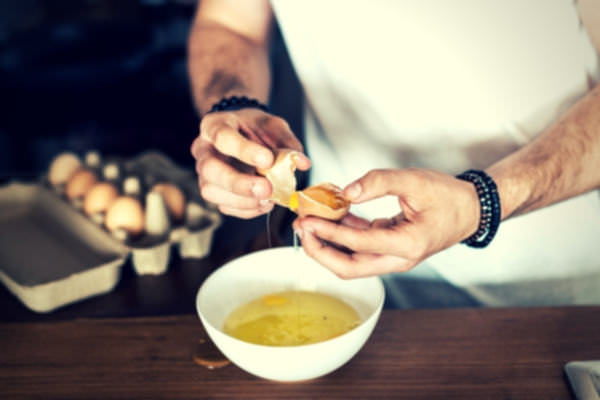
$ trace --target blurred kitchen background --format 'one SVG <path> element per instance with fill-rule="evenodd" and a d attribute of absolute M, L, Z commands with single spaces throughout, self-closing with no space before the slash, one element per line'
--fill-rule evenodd
<path fill-rule="evenodd" d="M 52 158 L 60 152 L 69 150 L 81 154 L 94 148 L 104 155 L 129 157 L 151 149 L 163 152 L 181 166 L 193 168 L 193 160 L 189 153 L 189 146 L 198 132 L 198 119 L 192 103 L 186 70 L 186 42 L 196 5 L 194 0 L 6 0 L 0 2 L 0 118 L 0 182 L 13 179 L 34 179 L 44 174 Z M 285 116 L 297 132 L 301 132 L 299 113 L 301 101 L 300 90 L 278 32 L 276 32 L 272 53 L 275 77 L 273 86 L 272 107 L 275 113 Z"/>
<path fill-rule="evenodd" d="M 130 157 L 149 150 L 158 150 L 180 165 L 194 172 L 194 161 L 189 152 L 190 144 L 197 135 L 199 120 L 192 103 L 186 68 L 186 43 L 196 5 L 194 0 L 1 0 L 0 6 L 0 185 L 13 181 L 40 181 L 55 154 L 70 150 L 82 156 L 89 150 L 98 150 L 103 156 Z M 210 256 L 198 261 L 180 260 L 174 251 L 169 273 L 161 276 L 136 276 L 128 264 L 123 268 L 121 280 L 113 293 L 69 306 L 43 318 L 56 318 L 91 316 L 148 315 L 194 312 L 194 298 L 199 285 L 211 270 L 231 258 L 249 251 L 267 247 L 265 217 L 245 220 L 227 217 L 215 235 Z M 286 118 L 294 130 L 301 136 L 301 90 L 276 27 L 271 54 L 274 75 L 271 102 L 273 112 Z M 292 213 L 279 208 L 270 219 L 273 245 L 292 244 Z M 42 319 L 28 311 L 4 288 L 0 287 L 1 320 Z"/>

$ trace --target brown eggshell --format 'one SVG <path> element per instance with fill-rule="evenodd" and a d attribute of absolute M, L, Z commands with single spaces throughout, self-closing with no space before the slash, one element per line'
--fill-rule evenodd
<path fill-rule="evenodd" d="M 72 176 L 67 183 L 65 191 L 67 197 L 72 200 L 74 199 L 83 197 L 91 188 L 97 181 L 95 174 L 90 171 L 86 169 L 81 169 L 76 172 Z"/>
<path fill-rule="evenodd" d="M 118 229 L 122 229 L 133 235 L 138 235 L 144 230 L 144 210 L 140 201 L 134 198 L 126 196 L 121 196 L 112 202 L 106 213 L 105 224 L 108 230 L 113 231 Z"/>
<path fill-rule="evenodd" d="M 62 153 L 54 158 L 50 165 L 48 175 L 48 179 L 52 185 L 61 185 L 67 183 L 74 173 L 82 167 L 82 163 L 78 156 L 73 153 Z"/>
<path fill-rule="evenodd" d="M 289 199 L 296 189 L 297 182 L 294 173 L 296 169 L 296 161 L 300 154 L 299 152 L 291 149 L 278 149 L 275 153 L 275 160 L 270 169 L 257 169 L 258 173 L 266 177 L 272 185 L 272 192 L 271 199 L 276 203 L 285 207 L 289 207 Z"/>
<path fill-rule="evenodd" d="M 152 186 L 152 191 L 154 191 L 161 194 L 163 198 L 170 215 L 176 221 L 182 221 L 185 211 L 185 197 L 183 193 L 176 185 L 169 183 L 159 183 Z"/>
<path fill-rule="evenodd" d="M 105 212 L 108 208 L 116 199 L 119 195 L 117 188 L 112 184 L 108 182 L 101 182 L 95 184 L 86 194 L 84 200 L 84 210 L 86 214 L 90 216 L 96 213 Z"/>
<path fill-rule="evenodd" d="M 309 187 L 300 192 L 296 192 L 297 198 L 290 203 L 296 203 L 291 205 L 292 210 L 296 211 L 301 217 L 306 216 L 315 216 L 331 220 L 338 220 L 342 218 L 347 214 L 350 207 L 350 203 L 343 195 L 342 189 L 332 183 L 324 183 Z"/>

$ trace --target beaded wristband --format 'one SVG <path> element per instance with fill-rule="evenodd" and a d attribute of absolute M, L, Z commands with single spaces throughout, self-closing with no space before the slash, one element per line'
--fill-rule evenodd
<path fill-rule="evenodd" d="M 474 185 L 479 199 L 481 210 L 478 230 L 472 235 L 461 242 L 473 248 L 482 248 L 487 246 L 492 240 L 496 234 L 500 223 L 501 214 L 500 201 L 496 185 L 492 178 L 483 171 L 479 170 L 467 170 L 456 177 L 459 179 L 470 182 Z"/>
<path fill-rule="evenodd" d="M 260 103 L 257 99 L 252 99 L 245 96 L 237 97 L 239 96 L 233 96 L 221 99 L 219 102 L 215 103 L 207 113 L 231 110 L 237 110 L 245 108 L 257 108 L 263 110 L 261 111 L 269 112 L 268 107 L 264 104 Z"/>

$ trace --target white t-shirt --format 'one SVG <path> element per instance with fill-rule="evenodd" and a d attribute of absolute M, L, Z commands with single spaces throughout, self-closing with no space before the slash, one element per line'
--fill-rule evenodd
<path fill-rule="evenodd" d="M 342 186 L 375 168 L 426 167 L 453 174 L 472 168 L 483 169 L 530 141 L 590 89 L 598 76 L 597 54 L 579 20 L 573 0 L 461 0 L 447 1 L 425 0 L 272 0 L 273 7 L 306 97 L 306 147 L 313 164 L 311 175 L 312 182 L 330 181 Z M 523 305 L 600 303 L 600 199 L 598 190 L 547 208 L 505 221 L 491 245 L 482 251 L 457 244 L 425 261 L 448 281 L 466 290 L 485 305 Z M 397 199 L 384 199 L 363 206 L 353 207 L 352 211 L 370 218 L 394 215 L 398 210 Z"/>

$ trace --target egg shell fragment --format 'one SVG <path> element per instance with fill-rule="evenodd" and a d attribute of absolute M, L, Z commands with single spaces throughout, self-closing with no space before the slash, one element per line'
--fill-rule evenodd
<path fill-rule="evenodd" d="M 309 216 L 315 216 L 330 220 L 338 220 L 344 217 L 348 212 L 350 207 L 350 203 L 343 195 L 342 189 L 335 185 L 330 183 L 323 183 L 318 185 L 312 186 L 305 189 L 303 191 L 295 192 L 290 199 L 290 209 L 298 213 L 300 217 Z"/>
<path fill-rule="evenodd" d="M 273 165 L 267 169 L 257 169 L 258 173 L 266 177 L 272 185 L 272 189 L 271 200 L 280 205 L 285 207 L 289 207 L 290 196 L 295 192 L 297 183 L 294 173 L 296 169 L 296 162 L 301 153 L 295 150 L 289 149 L 279 149 L 275 151 L 275 159 Z"/>

